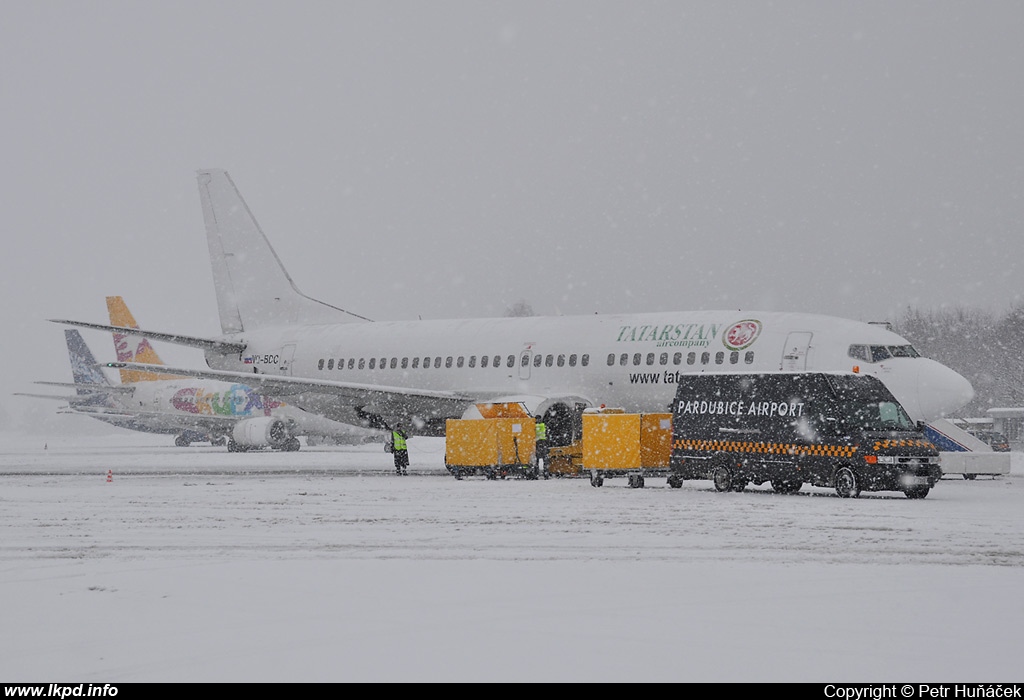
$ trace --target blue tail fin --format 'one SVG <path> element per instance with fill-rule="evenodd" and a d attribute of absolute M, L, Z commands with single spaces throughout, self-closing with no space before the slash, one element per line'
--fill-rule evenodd
<path fill-rule="evenodd" d="M 111 386 L 111 382 L 97 365 L 96 361 L 92 353 L 77 330 L 67 329 L 65 334 L 74 383 L 82 385 L 92 385 Z M 75 392 L 84 398 L 78 405 L 110 405 L 113 400 L 109 394 L 100 392 L 93 392 L 83 387 L 78 387 Z"/>

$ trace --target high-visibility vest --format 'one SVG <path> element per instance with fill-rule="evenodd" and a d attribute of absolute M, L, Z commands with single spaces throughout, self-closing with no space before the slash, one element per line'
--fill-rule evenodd
<path fill-rule="evenodd" d="M 536 422 L 536 440 L 546 440 L 547 436 L 547 432 L 545 423 L 541 422 Z"/>
<path fill-rule="evenodd" d="M 397 431 L 393 431 L 392 434 L 393 449 L 396 451 L 405 450 L 407 449 L 406 442 L 405 438 Z"/>

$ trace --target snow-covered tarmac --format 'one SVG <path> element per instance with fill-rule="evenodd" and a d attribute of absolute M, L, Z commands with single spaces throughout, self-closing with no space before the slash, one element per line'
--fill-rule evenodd
<path fill-rule="evenodd" d="M 395 477 L 380 445 L 305 449 L 297 453 L 230 454 L 211 447 L 173 448 L 168 437 L 130 436 L 44 441 L 10 437 L 0 438 L 0 606 L 5 632 L 0 643 L 0 679 L 7 681 L 640 681 L 1007 682 L 1024 680 L 1024 474 L 1018 453 L 1010 476 L 942 480 L 925 500 L 912 501 L 897 493 L 869 493 L 851 501 L 814 487 L 786 497 L 756 486 L 743 493 L 719 494 L 705 481 L 670 490 L 661 478 L 648 478 L 646 489 L 630 489 L 621 477 L 594 489 L 586 479 L 456 481 L 443 470 L 442 440 L 413 439 L 410 477 Z"/>

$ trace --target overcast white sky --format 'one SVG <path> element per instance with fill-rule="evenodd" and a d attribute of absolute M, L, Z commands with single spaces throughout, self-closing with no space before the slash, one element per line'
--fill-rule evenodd
<path fill-rule="evenodd" d="M 228 169 L 301 290 L 377 320 L 498 315 L 520 298 L 544 314 L 727 308 L 790 309 L 872 320 L 893 317 L 907 306 L 963 305 L 1000 311 L 1024 297 L 1021 253 L 1024 248 L 1024 94 L 1022 90 L 1024 4 L 1017 2 L 708 3 L 704 2 L 267 2 L 83 3 L 10 0 L 0 24 L 0 127 L 4 136 L 0 199 L 3 354 L 0 407 L 37 379 L 70 380 L 61 328 L 43 319 L 59 316 L 105 322 L 105 295 L 124 295 L 142 326 L 199 334 L 219 331 L 195 177 L 198 168 Z M 198 352 L 158 345 L 166 360 L 200 364 Z M 113 357 L 109 337 L 87 331 L 86 338 L 101 360 Z"/>

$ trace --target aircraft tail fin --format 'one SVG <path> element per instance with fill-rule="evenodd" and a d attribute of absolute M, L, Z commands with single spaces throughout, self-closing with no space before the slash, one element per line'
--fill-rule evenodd
<path fill-rule="evenodd" d="M 76 405 L 83 406 L 100 406 L 109 408 L 114 406 L 115 401 L 111 395 L 100 392 L 91 392 L 85 385 L 111 386 L 110 380 L 97 365 L 95 358 L 77 329 L 65 329 L 65 336 L 74 383 L 80 386 L 76 389 L 76 393 L 81 399 L 76 401 Z"/>
<path fill-rule="evenodd" d="M 229 334 L 288 324 L 336 323 L 366 318 L 308 297 L 298 290 L 226 171 L 210 169 L 198 171 L 198 183 L 222 331 Z"/>
<path fill-rule="evenodd" d="M 147 339 L 140 336 L 132 336 L 114 331 L 113 340 L 118 362 L 133 362 L 156 365 L 164 364 Z M 111 325 L 138 329 L 139 327 L 121 296 L 107 296 L 106 301 Z M 120 369 L 121 384 L 129 384 L 141 381 L 176 379 L 176 376 L 134 370 Z"/>

